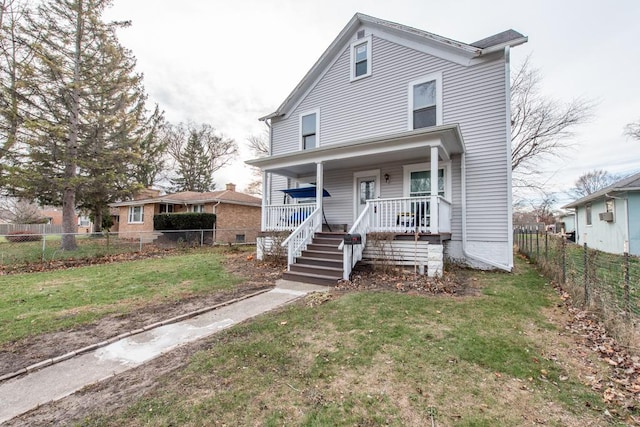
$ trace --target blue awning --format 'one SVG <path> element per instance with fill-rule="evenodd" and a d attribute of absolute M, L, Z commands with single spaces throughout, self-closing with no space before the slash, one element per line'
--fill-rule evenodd
<path fill-rule="evenodd" d="M 311 186 L 312 187 L 293 188 L 282 190 L 284 193 L 295 199 L 304 198 L 316 198 L 316 186 Z M 331 197 L 327 190 L 323 188 L 323 197 Z"/>

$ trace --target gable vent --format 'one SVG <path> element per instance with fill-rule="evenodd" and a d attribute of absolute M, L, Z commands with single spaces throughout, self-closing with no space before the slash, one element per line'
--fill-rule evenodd
<path fill-rule="evenodd" d="M 365 34 L 365 30 L 363 29 L 364 30 L 359 30 L 357 33 L 357 39 L 361 39 L 364 38 Z"/>

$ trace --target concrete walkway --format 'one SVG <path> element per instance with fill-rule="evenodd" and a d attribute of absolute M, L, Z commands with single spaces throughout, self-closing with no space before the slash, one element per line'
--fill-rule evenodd
<path fill-rule="evenodd" d="M 165 325 L 136 334 L 90 352 L 60 362 L 25 375 L 8 380 L 0 384 L 0 424 L 40 405 L 61 399 L 88 385 L 101 381 L 140 365 L 179 346 L 213 334 L 228 327 L 291 302 L 311 292 L 326 291 L 327 287 L 280 280 L 274 289 L 177 323 Z"/>

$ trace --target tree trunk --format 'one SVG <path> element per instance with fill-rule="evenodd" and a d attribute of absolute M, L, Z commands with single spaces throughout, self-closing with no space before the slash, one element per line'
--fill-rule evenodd
<path fill-rule="evenodd" d="M 101 233 L 102 231 L 103 216 L 102 212 L 102 208 L 99 208 L 95 210 L 94 217 L 94 232 L 97 233 Z"/>
<path fill-rule="evenodd" d="M 64 175 L 66 182 L 73 183 L 77 174 L 77 160 L 79 129 L 80 75 L 81 53 L 83 33 L 83 2 L 80 0 L 76 18 L 73 82 L 71 97 L 71 108 L 69 122 L 70 125 L 68 138 L 66 142 L 66 158 Z M 67 250 L 73 250 L 77 249 L 77 243 L 75 237 L 77 230 L 77 225 L 75 219 L 76 188 L 72 185 L 67 185 L 64 190 L 63 201 L 63 230 L 62 249 Z"/>

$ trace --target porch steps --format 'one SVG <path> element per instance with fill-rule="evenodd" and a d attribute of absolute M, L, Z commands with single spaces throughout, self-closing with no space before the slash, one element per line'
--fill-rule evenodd
<path fill-rule="evenodd" d="M 338 233 L 324 232 L 322 233 L 316 233 L 312 241 L 308 246 L 290 267 L 290 271 L 284 273 L 283 278 L 287 280 L 331 286 L 335 284 L 342 279 L 343 271 L 343 253 L 337 248 L 343 240 L 344 233 Z"/>

